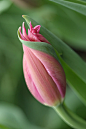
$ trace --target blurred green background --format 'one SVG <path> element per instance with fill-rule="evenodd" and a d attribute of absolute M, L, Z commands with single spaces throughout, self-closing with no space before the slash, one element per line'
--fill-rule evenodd
<path fill-rule="evenodd" d="M 71 129 L 68 125 L 63 122 L 53 109 L 46 107 L 38 102 L 30 93 L 25 83 L 23 73 L 22 65 L 22 61 L 23 53 L 22 46 L 19 40 L 18 41 L 17 32 L 18 28 L 23 24 L 21 23 L 25 20 L 22 17 L 23 14 L 28 15 L 34 19 L 36 21 L 44 26 L 60 38 L 71 47 L 86 61 L 86 16 L 83 15 L 76 12 L 72 10 L 57 4 L 55 4 L 47 0 L 0 0 L 0 129 L 16 129 L 14 128 L 21 129 Z M 67 89 L 65 101 L 69 108 L 81 117 L 86 118 L 86 109 L 85 107 L 76 96 L 71 89 L 67 85 Z M 25 26 L 27 27 L 26 23 Z"/>

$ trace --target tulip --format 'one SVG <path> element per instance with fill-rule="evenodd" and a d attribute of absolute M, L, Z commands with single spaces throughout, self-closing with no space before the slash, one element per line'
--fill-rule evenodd
<path fill-rule="evenodd" d="M 63 102 L 65 96 L 66 88 L 66 80 L 64 71 L 61 65 L 58 60 L 49 54 L 44 52 L 33 49 L 28 47 L 23 44 L 23 49 L 24 53 L 23 58 L 23 68 L 25 80 L 28 88 L 34 97 L 41 103 L 48 106 L 53 106 L 58 105 Z M 40 42 L 44 42 L 49 44 L 50 45 L 49 41 L 46 39 L 40 34 L 39 35 L 40 27 L 42 26 L 38 25 L 33 28 L 33 27 L 30 21 L 30 29 L 28 29 L 28 35 L 27 35 L 25 27 L 23 21 L 22 32 L 21 34 L 21 27 L 19 27 L 19 33 L 20 39 L 25 40 L 23 41 Z M 41 43 L 40 44 L 41 46 Z"/>

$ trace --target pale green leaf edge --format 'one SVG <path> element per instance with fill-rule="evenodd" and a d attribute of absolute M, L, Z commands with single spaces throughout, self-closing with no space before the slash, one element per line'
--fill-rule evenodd
<path fill-rule="evenodd" d="M 78 1 L 78 0 L 77 1 L 75 0 L 75 2 L 72 0 L 70 1 L 66 0 L 49 0 L 51 1 L 66 7 L 73 10 L 86 16 L 86 3 L 82 1 Z"/>

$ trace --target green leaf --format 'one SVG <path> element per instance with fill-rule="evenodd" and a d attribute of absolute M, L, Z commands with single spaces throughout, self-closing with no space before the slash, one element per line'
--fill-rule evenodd
<path fill-rule="evenodd" d="M 12 129 L 14 128 L 10 128 L 6 126 L 0 124 L 0 129 Z"/>
<path fill-rule="evenodd" d="M 77 92 L 78 95 L 83 102 L 84 103 L 86 104 L 86 91 L 85 93 L 86 89 L 86 64 L 73 50 L 62 41 L 54 35 L 49 31 L 42 26 L 41 27 L 40 33 L 50 42 L 52 46 L 55 50 L 57 54 L 57 55 L 61 62 L 63 67 L 64 68 L 68 83 L 69 83 L 73 90 Z M 27 16 L 23 16 L 25 19 L 28 25 L 29 25 L 29 24 L 31 20 L 32 25 L 34 26 L 38 24 L 38 23 L 34 21 L 34 20 Z M 40 48 L 35 46 L 37 46 L 38 45 L 33 46 L 36 47 L 38 51 L 39 49 L 40 51 Z M 44 51 L 45 53 L 45 47 L 41 50 Z M 74 81 L 74 76 L 77 79 L 75 80 Z M 44 42 L 43 44 L 45 44 Z M 64 64 L 65 62 L 65 66 Z M 40 45 L 40 42 L 39 43 Z"/>
<path fill-rule="evenodd" d="M 9 8 L 12 3 L 11 1 L 7 0 L 8 1 L 4 0 L 2 1 L 0 1 L 0 14 Z"/>
<path fill-rule="evenodd" d="M 20 108 L 11 104 L 5 103 L 0 103 L 0 127 L 3 127 L 1 128 L 0 129 L 29 129 L 27 128 L 34 129 L 42 129 L 34 125 L 31 125 L 23 112 Z"/>
<path fill-rule="evenodd" d="M 69 84 L 69 86 L 71 86 L 71 87 L 74 91 L 80 98 L 83 101 L 83 103 L 85 103 L 86 106 L 86 94 L 85 94 L 85 91 L 86 91 L 86 83 L 79 77 L 74 72 L 73 69 L 70 68 L 65 62 L 65 61 L 59 56 L 59 54 L 57 53 L 58 57 L 61 63 L 61 62 L 65 71 L 66 77 L 67 78 L 67 82 Z M 56 51 L 57 52 L 57 51 Z"/>
<path fill-rule="evenodd" d="M 73 10 L 86 16 L 86 2 L 77 0 L 49 0 L 52 1 L 66 7 Z"/>

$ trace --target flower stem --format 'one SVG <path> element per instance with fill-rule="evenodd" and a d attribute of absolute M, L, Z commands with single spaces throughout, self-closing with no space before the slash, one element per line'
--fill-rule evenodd
<path fill-rule="evenodd" d="M 65 122 L 72 127 L 76 129 L 86 129 L 86 121 L 79 117 L 69 109 L 66 107 L 64 103 L 62 104 L 57 107 L 55 106 L 53 107 L 54 109 Z"/>

